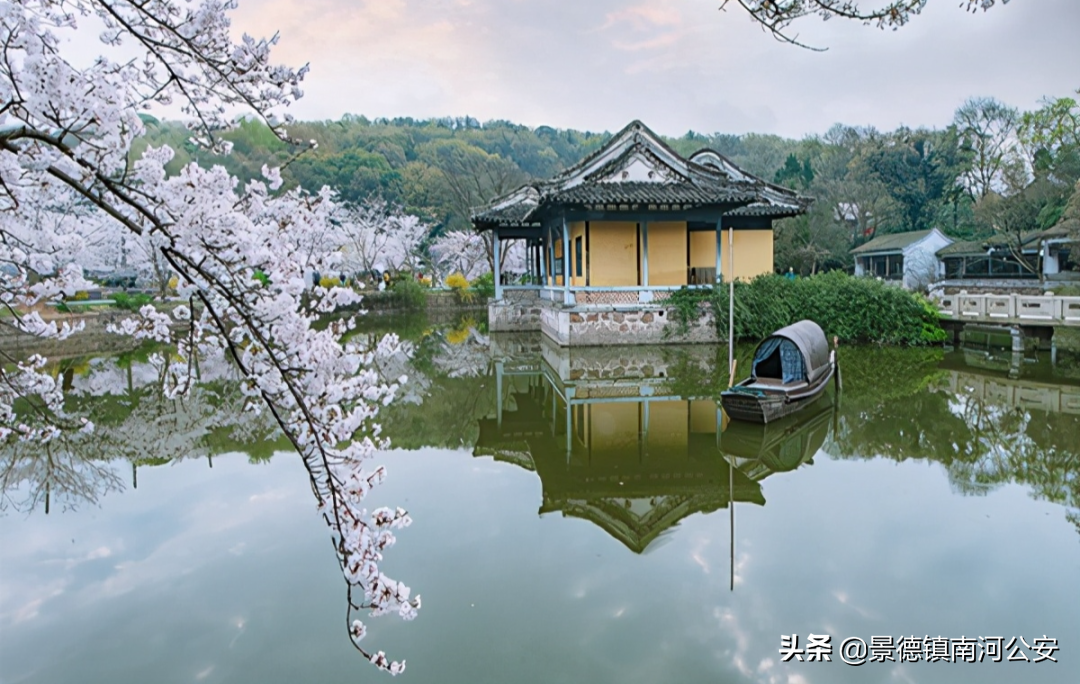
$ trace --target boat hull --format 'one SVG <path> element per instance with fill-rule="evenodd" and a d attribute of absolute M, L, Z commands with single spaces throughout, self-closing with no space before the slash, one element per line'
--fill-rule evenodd
<path fill-rule="evenodd" d="M 832 364 L 827 373 L 812 386 L 798 388 L 797 392 L 785 390 L 782 386 L 775 389 L 754 393 L 741 391 L 737 388 L 752 383 L 751 379 L 742 382 L 736 389 L 728 390 L 721 394 L 721 402 L 724 410 L 731 419 L 747 422 L 766 424 L 793 414 L 805 408 L 821 397 L 835 373 L 835 364 Z"/>

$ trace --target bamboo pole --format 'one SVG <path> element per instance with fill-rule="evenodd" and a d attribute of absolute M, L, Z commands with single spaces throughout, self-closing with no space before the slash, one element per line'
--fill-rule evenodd
<path fill-rule="evenodd" d="M 734 363 L 734 321 L 733 316 L 734 294 L 734 270 L 733 247 L 733 227 L 729 226 L 728 231 L 728 258 L 729 266 L 728 270 L 729 288 L 729 324 L 728 329 L 729 362 L 728 366 L 731 371 L 733 377 Z"/>

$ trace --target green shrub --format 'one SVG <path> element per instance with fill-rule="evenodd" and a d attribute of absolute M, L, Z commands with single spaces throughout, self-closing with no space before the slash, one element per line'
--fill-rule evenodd
<path fill-rule="evenodd" d="M 495 296 L 495 286 L 493 273 L 488 272 L 479 276 L 470 283 L 470 288 L 480 300 L 482 302 Z"/>
<path fill-rule="evenodd" d="M 846 342 L 903 345 L 924 345 L 945 342 L 946 334 L 940 326 L 938 313 L 933 304 L 921 296 L 871 278 L 857 278 L 838 271 L 792 280 L 776 275 L 759 276 L 750 282 L 735 282 L 735 339 L 760 340 L 780 328 L 802 319 L 813 320 L 819 324 L 830 339 L 835 336 Z M 700 302 L 708 301 L 712 308 L 718 334 L 726 339 L 728 327 L 728 286 L 696 290 L 687 287 L 675 292 L 667 302 L 673 306 L 673 319 L 683 328 L 705 311 Z"/>
<path fill-rule="evenodd" d="M 152 301 L 152 297 L 143 293 L 130 294 L 119 292 L 112 295 L 113 306 L 119 309 L 129 311 L 137 311 L 143 306 L 150 304 Z"/>
<path fill-rule="evenodd" d="M 391 286 L 390 290 L 396 307 L 407 310 L 422 310 L 426 307 L 427 289 L 413 279 L 409 278 L 395 281 Z"/>
<path fill-rule="evenodd" d="M 1080 296 L 1080 285 L 1075 284 L 1053 283 L 1046 286 L 1047 290 L 1052 292 L 1057 296 L 1066 296 L 1071 297 Z"/>

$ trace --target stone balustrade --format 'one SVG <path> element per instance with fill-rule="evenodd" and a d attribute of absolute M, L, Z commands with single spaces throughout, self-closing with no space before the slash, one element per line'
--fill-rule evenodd
<path fill-rule="evenodd" d="M 1080 327 L 1080 297 L 1045 295 L 1040 296 L 1013 294 L 1009 295 L 980 295 L 959 294 L 939 296 L 935 302 L 939 312 L 943 318 L 954 321 L 1035 325 L 1059 325 Z"/>

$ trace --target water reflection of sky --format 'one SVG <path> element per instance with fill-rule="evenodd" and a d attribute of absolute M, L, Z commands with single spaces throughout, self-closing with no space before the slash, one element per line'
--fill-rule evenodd
<path fill-rule="evenodd" d="M 417 621 L 375 620 L 370 627 L 373 646 L 408 660 L 407 681 L 418 682 L 886 682 L 1065 682 L 1079 670 L 1080 538 L 1060 505 L 1033 496 L 1030 486 L 1005 482 L 974 496 L 957 492 L 955 466 L 930 458 L 888 458 L 846 453 L 872 441 L 859 432 L 858 417 L 874 418 L 876 404 L 861 402 L 857 385 L 837 422 L 847 443 L 832 435 L 810 464 L 758 480 L 766 505 L 735 502 L 735 590 L 729 590 L 729 510 L 690 514 L 638 553 L 591 521 L 554 511 L 538 516 L 548 485 L 522 466 L 473 455 L 472 448 L 425 448 L 386 454 L 390 477 L 373 502 L 404 505 L 416 520 L 389 553 L 385 569 L 423 595 L 425 605 Z M 219 682 L 374 681 L 382 677 L 359 658 L 345 636 L 345 587 L 298 458 L 284 452 L 255 466 L 238 453 L 161 465 L 139 467 L 137 489 L 131 489 L 129 462 L 117 467 L 128 488 L 71 511 L 7 512 L 0 521 L 0 678 L 4 682 Z M 1058 637 L 1060 663 L 847 665 L 778 662 L 781 633 L 869 637 L 873 635 Z M 433 375 L 434 389 L 457 399 L 466 384 L 445 384 Z M 959 402 L 953 394 L 911 409 L 919 413 Z M 476 378 L 469 391 L 491 391 L 492 378 Z M 919 451 L 904 441 L 878 435 L 881 444 Z M 476 401 L 478 417 L 494 416 L 491 402 Z M 877 431 L 911 429 L 903 420 Z M 854 367 L 844 382 L 862 383 Z"/>

